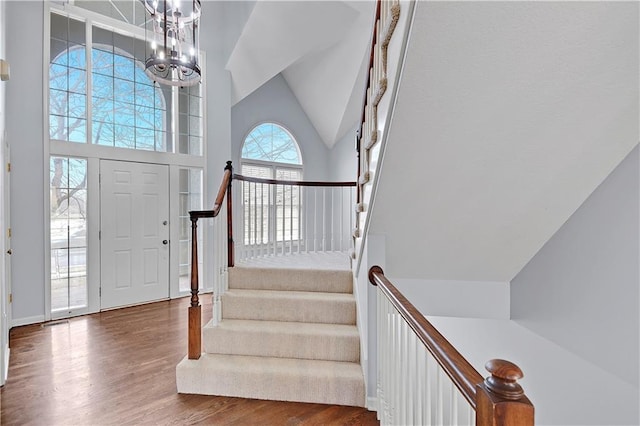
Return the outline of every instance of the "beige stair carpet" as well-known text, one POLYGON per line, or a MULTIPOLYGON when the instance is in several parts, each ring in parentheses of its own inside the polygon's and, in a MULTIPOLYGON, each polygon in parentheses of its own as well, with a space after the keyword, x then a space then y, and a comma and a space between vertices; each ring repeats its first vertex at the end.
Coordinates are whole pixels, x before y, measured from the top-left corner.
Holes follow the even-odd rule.
POLYGON ((199 360, 184 359, 177 367, 177 384, 178 392, 274 400, 319 403, 341 405, 364 406, 364 387, 361 366, 356 363, 339 362, 270 357, 254 357, 234 355, 203 354, 199 360), (189 392, 180 391, 189 388, 189 392))
POLYGON ((363 406, 365 402, 364 380, 360 360, 359 332, 356 326, 356 305, 352 290, 352 275, 348 270, 252 267, 237 267, 230 270, 229 289, 222 297, 222 320, 219 325, 207 324, 203 330, 203 346, 205 352, 199 360, 184 359, 177 367, 178 392, 277 400, 363 406))
POLYGON ((356 318, 356 303, 353 295, 344 293, 331 293, 263 290, 229 290, 222 297, 222 319, 244 319, 274 321, 287 321, 321 323, 355 324, 356 318))
POLYGON ((211 322, 204 327, 203 332, 204 351, 208 353, 225 354, 242 354, 246 355, 353 362, 358 362, 360 353, 359 336, 357 328, 352 325, 267 321, 239 320, 230 320, 226 319, 217 326, 213 326, 211 322))

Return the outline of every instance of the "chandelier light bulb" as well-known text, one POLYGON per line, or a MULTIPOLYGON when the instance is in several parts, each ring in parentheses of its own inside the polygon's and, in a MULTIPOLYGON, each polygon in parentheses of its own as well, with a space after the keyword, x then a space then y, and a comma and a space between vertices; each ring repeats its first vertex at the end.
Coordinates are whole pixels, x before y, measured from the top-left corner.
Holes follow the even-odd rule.
POLYGON ((161 59, 161 60, 165 58, 164 52, 162 49, 158 54, 159 59, 161 59))

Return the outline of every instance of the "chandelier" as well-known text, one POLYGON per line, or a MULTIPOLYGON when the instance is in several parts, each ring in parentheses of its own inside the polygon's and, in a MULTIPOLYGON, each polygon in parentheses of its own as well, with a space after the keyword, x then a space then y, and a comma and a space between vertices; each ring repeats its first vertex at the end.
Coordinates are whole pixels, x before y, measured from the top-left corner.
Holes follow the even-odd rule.
POLYGON ((151 39, 150 44, 151 51, 145 62, 145 71, 153 80, 163 84, 183 87, 198 84, 201 79, 201 70, 198 64, 198 30, 201 13, 201 0, 141 0, 150 16, 149 22, 152 28, 145 31, 151 39))

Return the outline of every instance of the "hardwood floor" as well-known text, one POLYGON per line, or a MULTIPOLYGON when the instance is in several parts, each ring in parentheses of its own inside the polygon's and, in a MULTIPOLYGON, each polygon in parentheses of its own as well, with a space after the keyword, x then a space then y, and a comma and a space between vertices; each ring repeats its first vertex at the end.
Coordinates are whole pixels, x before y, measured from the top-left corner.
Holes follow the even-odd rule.
MULTIPOLYGON (((361 408, 180 394, 176 391, 175 366, 187 353, 187 314, 188 298, 184 298, 74 318, 55 325, 34 325, 15 328, 10 333, 11 354, 8 380, 0 392, 0 424, 5 425, 123 425, 136 424, 301 425, 377 425, 376 414, 361 408)), ((210 296, 203 296, 203 324, 211 318, 210 296)))

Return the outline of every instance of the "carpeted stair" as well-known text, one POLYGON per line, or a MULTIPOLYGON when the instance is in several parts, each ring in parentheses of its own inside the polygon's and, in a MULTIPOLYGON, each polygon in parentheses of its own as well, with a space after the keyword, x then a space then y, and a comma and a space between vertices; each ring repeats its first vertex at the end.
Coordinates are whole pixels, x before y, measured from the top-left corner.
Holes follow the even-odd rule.
POLYGON ((216 327, 209 323, 203 328, 203 354, 199 360, 183 359, 177 367, 177 392, 263 399, 361 406, 365 405, 364 379, 359 361, 360 355, 359 335, 356 325, 356 305, 352 290, 351 270, 330 270, 236 267, 229 270, 229 289, 222 297, 222 321, 216 327))

